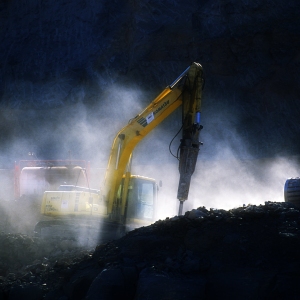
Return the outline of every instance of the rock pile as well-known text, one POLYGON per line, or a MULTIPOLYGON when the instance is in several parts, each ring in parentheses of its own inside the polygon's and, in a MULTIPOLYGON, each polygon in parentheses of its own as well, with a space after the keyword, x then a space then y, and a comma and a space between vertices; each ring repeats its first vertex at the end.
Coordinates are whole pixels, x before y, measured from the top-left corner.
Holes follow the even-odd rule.
MULTIPOLYGON (((277 299, 299 299, 300 260, 299 256, 300 244, 300 211, 289 203, 266 202, 265 205, 250 205, 226 211, 202 207, 188 212, 184 215, 157 221, 153 225, 132 231, 122 238, 99 246, 92 252, 81 252, 81 256, 56 256, 56 260, 50 259, 51 263, 46 263, 46 257, 39 261, 30 264, 19 268, 23 272, 13 273, 8 269, 0 277, 1 290, 0 299, 144 299, 277 299)), ((10 253, 14 256, 14 245, 9 245, 10 253)), ((28 243, 25 238, 20 245, 28 243)))

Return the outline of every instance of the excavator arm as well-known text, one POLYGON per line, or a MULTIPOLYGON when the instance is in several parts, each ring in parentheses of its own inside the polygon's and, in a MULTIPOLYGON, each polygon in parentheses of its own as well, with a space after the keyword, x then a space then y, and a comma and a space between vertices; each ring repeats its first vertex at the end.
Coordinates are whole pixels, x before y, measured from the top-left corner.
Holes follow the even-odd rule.
POLYGON ((119 131, 113 142, 106 172, 102 194, 107 202, 107 211, 109 215, 113 214, 113 211, 118 205, 120 213, 120 219, 124 218, 126 205, 124 196, 120 203, 116 203, 118 189, 125 173, 125 185, 128 184, 130 173, 128 166, 133 151, 137 144, 151 131, 182 104, 183 110, 183 136, 180 148, 180 180, 178 194, 178 198, 181 202, 187 199, 188 189, 190 181, 196 162, 199 149, 198 135, 201 127, 199 124, 200 120, 201 101, 203 81, 203 73, 202 66, 197 63, 192 63, 172 84, 168 86, 140 113, 134 118, 129 121, 128 125, 119 131))
POLYGON ((188 199, 189 189, 192 175, 194 172, 200 145, 202 144, 199 140, 199 136, 200 132, 203 127, 200 123, 201 109, 202 91, 204 83, 202 69, 198 68, 193 68, 188 75, 182 95, 182 137, 180 145, 179 168, 180 178, 178 188, 177 199, 180 201, 179 206, 179 215, 182 215, 183 202, 188 199))

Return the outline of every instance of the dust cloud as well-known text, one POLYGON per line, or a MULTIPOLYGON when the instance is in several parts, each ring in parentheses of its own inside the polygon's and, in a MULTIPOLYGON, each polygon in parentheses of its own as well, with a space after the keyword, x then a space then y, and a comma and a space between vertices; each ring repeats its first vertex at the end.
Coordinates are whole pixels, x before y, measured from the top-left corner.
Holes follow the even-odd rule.
MULTIPOLYGON (((83 159, 91 162, 91 176, 89 186, 93 188, 100 188, 104 175, 112 143, 115 136, 127 123, 147 106, 153 99, 146 99, 145 94, 137 88, 130 88, 119 86, 114 86, 110 90, 103 93, 99 102, 90 106, 85 105, 83 99, 72 105, 46 110, 22 110, 1 109, 2 125, 7 135, 1 137, 3 146, 0 150, 2 187, 0 191, 1 205, 11 198, 13 186, 13 178, 12 171, 14 162, 23 159, 33 159, 27 155, 32 151, 37 159, 83 159)), ((283 201, 283 188, 285 180, 290 177, 298 176, 299 162, 297 157, 287 157, 283 155, 276 157, 254 157, 247 150, 244 138, 239 136, 234 126, 238 117, 228 113, 216 114, 212 113, 213 109, 203 107, 204 127, 200 140, 205 143, 200 149, 195 173, 192 177, 189 198, 184 204, 184 212, 200 206, 211 208, 228 209, 249 204, 262 204, 266 201, 283 201)), ((178 207, 177 193, 179 177, 178 162, 169 152, 169 144, 181 125, 181 113, 179 109, 174 114, 165 120, 138 145, 133 155, 132 173, 161 180, 163 185, 159 190, 159 200, 156 219, 160 219, 177 215, 178 207)), ((172 147, 175 154, 180 142, 180 134, 174 141, 172 147)), ((19 228, 23 227, 21 223, 22 217, 18 216, 10 222, 18 220, 19 228)), ((24 220, 31 226, 34 220, 24 220)))
MULTIPOLYGON (((255 205, 263 204, 267 201, 284 202, 283 190, 287 178, 299 176, 299 157, 280 155, 271 157, 262 155, 258 156, 253 155, 247 148, 249 141, 245 142, 244 136, 240 135, 234 127, 237 116, 227 113, 217 114, 209 111, 205 114, 205 125, 199 140, 205 143, 200 148, 196 169, 192 177, 188 201, 184 202, 183 212, 202 206, 218 209, 230 209, 250 204, 255 205)), ((172 130, 156 129, 156 140, 153 135, 147 140, 143 146, 137 148, 148 154, 148 161, 143 164, 133 164, 133 169, 140 174, 162 180, 163 185, 160 189, 159 203, 157 214, 158 219, 177 215, 179 202, 177 198, 177 192, 179 179, 178 162, 168 151, 168 144, 176 132, 174 125, 172 130)), ((174 142, 175 154, 180 142, 180 135, 174 142)), ((168 120, 166 127, 171 125, 168 120)))
POLYGON ((110 90, 102 94, 98 103, 94 103, 90 105, 85 104, 84 93, 76 103, 49 109, 10 109, 5 107, 1 107, 1 138, 2 146, 0 150, 0 168, 13 168, 14 161, 25 159, 70 159, 83 159, 92 161, 94 165, 107 164, 109 151, 114 137, 120 129, 128 123, 129 119, 133 117, 142 109, 141 102, 142 92, 136 89, 131 89, 121 86, 112 86, 110 90), (29 157, 27 153, 34 153, 34 157, 29 157))
POLYGON ((198 168, 193 178, 193 182, 190 194, 190 198, 193 208, 204 206, 209 208, 224 209, 230 209, 241 206, 250 204, 255 205, 263 204, 267 201, 278 202, 284 202, 284 197, 283 192, 284 184, 287 178, 297 175, 297 161, 292 158, 286 158, 280 157, 278 158, 271 158, 247 160, 223 160, 209 161, 205 162, 200 160, 198 163, 198 168))
MULTIPOLYGON (((283 188, 287 178, 299 176, 299 165, 296 157, 280 157, 276 158, 272 158, 245 160, 229 159, 209 160, 207 161, 199 159, 195 172, 192 177, 188 201, 184 202, 183 212, 203 206, 207 208, 226 209, 226 210, 250 204, 255 205, 263 204, 267 201, 284 202, 283 188)), ((150 165, 140 165, 135 167, 136 171, 141 175, 152 177, 162 181, 162 186, 159 191, 159 201, 157 215, 157 219, 161 219, 177 215, 179 202, 177 199, 177 193, 179 177, 178 162, 174 160, 174 163, 167 164, 162 162, 156 166, 150 165)))
POLYGON ((127 125, 129 119, 134 117, 144 108, 143 101, 149 103, 143 94, 138 88, 129 88, 122 86, 111 86, 110 90, 103 93, 97 104, 85 105, 83 92, 77 102, 70 105, 49 109, 13 109, 2 106, 0 111, 1 115, 0 125, 2 130, 0 134, 1 145, 0 154, 0 208, 1 220, 0 224, 1 230, 12 232, 32 233, 35 224, 40 218, 40 204, 43 196, 29 195, 16 199, 14 192, 15 187, 14 168, 14 163, 23 160, 84 160, 89 161, 91 167, 88 186, 92 188, 99 189, 103 181, 111 146, 114 138, 120 129, 127 125))

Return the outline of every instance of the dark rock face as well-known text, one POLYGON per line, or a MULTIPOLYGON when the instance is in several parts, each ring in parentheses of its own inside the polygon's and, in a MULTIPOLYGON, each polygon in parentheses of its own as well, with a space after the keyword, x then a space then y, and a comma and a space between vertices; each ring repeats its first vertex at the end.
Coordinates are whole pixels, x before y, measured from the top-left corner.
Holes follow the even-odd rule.
MULTIPOLYGON (((52 119, 56 124, 59 120, 56 113, 51 114, 47 109, 58 107, 70 118, 69 109, 79 102, 94 108, 95 103, 103 103, 97 110, 107 105, 104 100, 106 93, 124 87, 143 89, 142 107, 168 84, 172 82, 193 60, 203 64, 206 74, 205 100, 203 106, 205 128, 208 128, 207 139, 226 140, 234 146, 235 142, 228 132, 241 138, 250 153, 258 156, 299 154, 300 144, 293 138, 299 134, 299 64, 300 26, 298 1, 240 1, 236 0, 216 1, 185 1, 180 3, 172 1, 131 1, 124 3, 120 1, 89 1, 76 0, 71 2, 66 1, 54 4, 50 1, 2 1, 0 5, 0 92, 2 107, 2 140, 13 134, 23 135, 22 119, 29 126, 26 135, 37 130, 35 125, 41 118, 36 115, 23 117, 22 109, 42 110, 43 119, 52 119), (14 132, 9 128, 14 116, 14 132)), ((133 117, 132 112, 125 120, 133 117)), ((110 115, 116 111, 112 107, 110 115)))
MULTIPOLYGON (((251 205, 226 211, 213 209, 208 210, 203 207, 187 212, 184 216, 158 221, 152 225, 132 231, 122 238, 99 246, 90 254, 78 251, 70 253, 64 257, 57 255, 55 260, 52 252, 45 252, 49 259, 27 267, 19 267, 19 272, 8 270, 2 274, 0 283, 4 299, 25 299, 27 295, 35 294, 36 299, 99 299, 118 299, 122 297, 129 299, 287 299, 297 299, 300 291, 299 284, 299 251, 300 247, 299 230, 300 214, 298 209, 287 203, 266 202, 265 205, 256 206, 251 205)), ((31 249, 35 248, 36 242, 31 244, 31 249)), ((17 242, 14 248, 18 248, 17 242)))
POLYGON ((279 1, 267 1, 263 3, 232 1, 190 1, 180 4, 172 1, 161 3, 157 1, 130 1, 125 4, 118 1, 87 2, 81 0, 56 4, 49 1, 13 2, 1 2, 1 47, 2 101, 14 107, 53 107, 82 100, 88 102, 89 97, 96 97, 91 86, 96 85, 96 93, 115 81, 141 85, 149 89, 158 91, 173 80, 175 75, 192 61, 197 60, 202 63, 208 75, 209 91, 217 96, 230 96, 234 87, 238 86, 238 94, 243 88, 245 96, 251 91, 258 94, 271 93, 288 96, 296 95, 298 54, 300 23, 298 19, 299 6, 296 0, 284 4, 279 1))

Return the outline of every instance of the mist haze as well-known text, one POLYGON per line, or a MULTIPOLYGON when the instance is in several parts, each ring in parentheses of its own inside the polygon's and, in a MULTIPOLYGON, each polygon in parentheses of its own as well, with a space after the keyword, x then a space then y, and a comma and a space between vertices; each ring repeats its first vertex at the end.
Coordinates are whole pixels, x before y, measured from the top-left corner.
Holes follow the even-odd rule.
MULTIPOLYGON (((0 7, 0 299, 174 299, 299 299, 300 208, 290 202, 284 202, 284 185, 287 178, 300 176, 300 76, 300 0, 283 1, 279 0, 198 0, 173 1, 65 0, 2 0, 0 7), (202 104, 200 141, 204 143, 200 148, 196 168, 192 177, 188 199, 183 203, 183 216, 178 216, 177 192, 179 180, 178 161, 169 150, 176 156, 181 137, 182 116, 180 107, 152 131, 137 146, 133 153, 132 174, 154 178, 160 185, 154 223, 125 233, 121 217, 117 222, 88 218, 80 225, 71 217, 72 226, 60 228, 51 216, 52 227, 42 226, 43 233, 57 237, 37 237, 33 230, 37 222, 46 217, 40 214, 42 195, 18 195, 14 166, 21 160, 83 160, 90 163, 88 188, 99 189, 103 181, 113 141, 119 131, 182 73, 193 61, 203 65, 205 81, 202 104), (100 232, 93 231, 100 225, 100 232)), ((143 217, 147 211, 144 196, 149 194, 143 190, 137 200, 144 206, 143 217)), ((94 204, 90 193, 84 205, 87 214, 94 204)), ((64 209, 73 201, 60 201, 64 209)), ((40 188, 45 177, 34 182, 40 188)), ((42 174, 50 165, 39 167, 42 174)), ((49 210, 55 209, 50 199, 49 210)), ((138 224, 128 219, 127 225, 138 224)), ((64 169, 71 170, 72 163, 64 169)))
MULTIPOLYGON (((108 1, 100 2, 94 1, 87 3, 79 0, 71 3, 55 4, 48 1, 22 1, 17 4, 13 1, 4 1, 1 5, 0 57, 1 133, 0 165, 2 169, 12 170, 15 161, 34 158, 28 156, 29 151, 39 159, 83 159, 91 162, 91 168, 102 170, 106 168, 111 145, 116 133, 143 109, 194 60, 201 63, 205 72, 205 86, 203 94, 201 140, 204 144, 200 150, 196 171, 193 177, 189 199, 185 204, 188 209, 203 205, 225 207, 241 205, 247 202, 282 201, 281 193, 286 177, 297 176, 299 148, 299 131, 299 57, 297 50, 300 44, 299 32, 300 24, 298 16, 299 8, 297 1, 291 1, 284 6, 280 1, 253 2, 223 1, 188 3, 130 2, 117 5, 108 1)), ((181 113, 177 111, 146 137, 134 152, 133 173, 153 177, 164 182, 162 192, 172 200, 168 206, 176 215, 176 197, 178 181, 178 162, 169 153, 168 148, 171 140, 181 126, 181 113)), ((180 135, 171 146, 176 153, 179 143, 180 135)))

